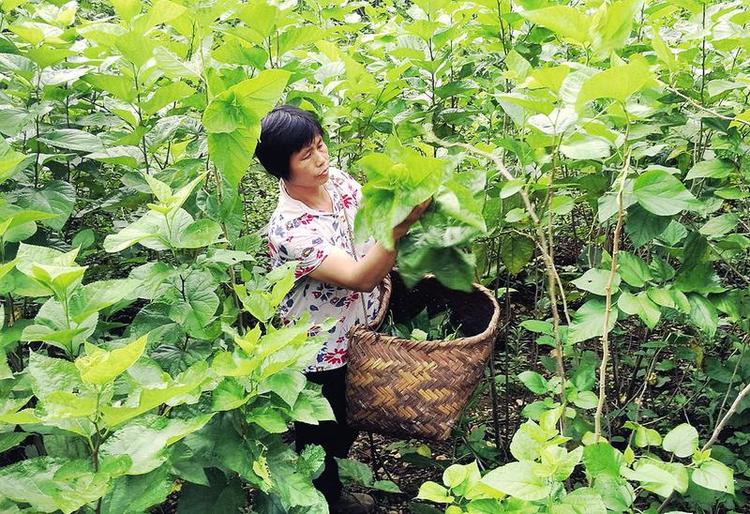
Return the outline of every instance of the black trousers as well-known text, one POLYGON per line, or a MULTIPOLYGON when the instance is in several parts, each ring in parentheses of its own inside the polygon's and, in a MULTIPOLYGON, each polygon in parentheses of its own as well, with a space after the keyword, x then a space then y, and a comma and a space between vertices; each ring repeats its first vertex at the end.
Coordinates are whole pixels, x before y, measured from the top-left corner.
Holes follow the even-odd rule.
POLYGON ((322 394, 329 401, 337 421, 324 421, 317 425, 295 422, 295 446, 298 453, 302 451, 306 445, 313 444, 320 445, 326 452, 324 469, 320 476, 313 481, 314 485, 325 497, 329 504, 335 503, 340 497, 342 492, 342 484, 339 476, 338 467, 334 457, 346 458, 358 432, 348 426, 346 418, 346 405, 345 390, 346 366, 329 371, 306 373, 307 380, 322 385, 322 394))

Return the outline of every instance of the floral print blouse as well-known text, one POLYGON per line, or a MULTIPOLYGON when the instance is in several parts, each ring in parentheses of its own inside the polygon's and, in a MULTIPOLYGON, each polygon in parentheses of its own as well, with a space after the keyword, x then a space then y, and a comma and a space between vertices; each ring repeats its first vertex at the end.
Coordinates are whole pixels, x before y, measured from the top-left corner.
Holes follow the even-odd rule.
MULTIPOLYGON (((349 227, 353 228, 354 219, 361 200, 361 187, 352 177, 340 170, 329 167, 329 180, 324 186, 330 195, 333 206, 333 212, 318 211, 289 196, 281 179, 279 201, 268 225, 269 251, 272 266, 276 267, 292 260, 299 261, 295 273, 295 285, 280 305, 280 316, 284 324, 294 321, 304 313, 309 311, 313 323, 332 317, 338 321, 329 332, 324 345, 314 362, 306 368, 306 372, 326 371, 338 368, 347 363, 348 338, 347 333, 352 326, 364 323, 364 311, 360 295, 364 295, 368 321, 375 317, 380 307, 380 286, 371 293, 361 293, 316 280, 308 276, 313 271, 326 259, 332 247, 338 247, 354 257, 349 227)), ((354 244, 359 261, 375 242, 371 239, 363 243, 354 244)))

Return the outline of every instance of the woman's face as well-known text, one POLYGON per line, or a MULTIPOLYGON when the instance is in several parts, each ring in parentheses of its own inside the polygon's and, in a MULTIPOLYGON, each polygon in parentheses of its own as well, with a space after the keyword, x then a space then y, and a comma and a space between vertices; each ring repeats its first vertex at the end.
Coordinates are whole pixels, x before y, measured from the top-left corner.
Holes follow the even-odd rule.
POLYGON ((310 187, 321 186, 327 182, 328 178, 329 159, 327 147, 320 135, 316 135, 312 142, 291 155, 289 166, 290 173, 287 182, 298 187, 310 187))

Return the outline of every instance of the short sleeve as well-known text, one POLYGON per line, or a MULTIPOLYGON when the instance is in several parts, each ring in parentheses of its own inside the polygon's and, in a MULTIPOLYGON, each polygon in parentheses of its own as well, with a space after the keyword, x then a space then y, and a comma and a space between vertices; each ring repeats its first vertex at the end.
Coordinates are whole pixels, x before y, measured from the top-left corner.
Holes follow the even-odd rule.
POLYGON ((272 259, 277 266, 292 261, 298 261, 295 272, 295 279, 301 278, 316 270, 330 253, 330 246, 321 235, 309 229, 304 230, 290 230, 285 237, 278 237, 273 234, 269 235, 270 250, 272 259))

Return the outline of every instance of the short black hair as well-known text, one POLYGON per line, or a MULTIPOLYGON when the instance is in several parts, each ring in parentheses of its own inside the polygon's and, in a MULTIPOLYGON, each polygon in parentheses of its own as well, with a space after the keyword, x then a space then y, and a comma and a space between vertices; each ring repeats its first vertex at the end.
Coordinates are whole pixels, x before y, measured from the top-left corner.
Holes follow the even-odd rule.
POLYGON ((313 113, 291 105, 283 105, 273 109, 262 119, 260 139, 255 150, 255 154, 265 169, 274 176, 285 179, 289 179, 289 163, 291 155, 312 143, 316 136, 323 136, 323 129, 313 113))

